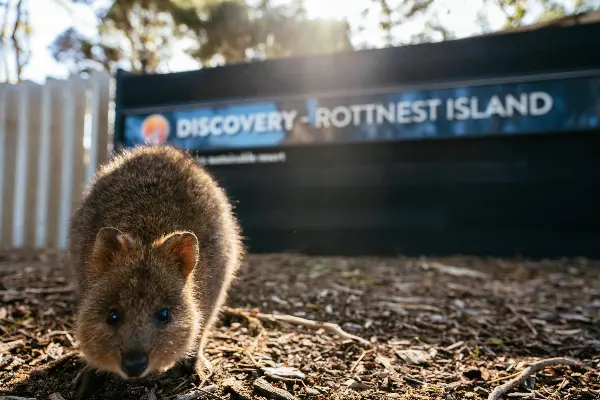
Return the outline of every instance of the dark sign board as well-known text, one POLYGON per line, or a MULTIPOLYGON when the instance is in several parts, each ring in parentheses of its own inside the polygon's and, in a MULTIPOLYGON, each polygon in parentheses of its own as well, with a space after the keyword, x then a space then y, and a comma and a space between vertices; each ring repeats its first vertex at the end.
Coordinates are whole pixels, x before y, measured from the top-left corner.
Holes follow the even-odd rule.
POLYGON ((157 144, 167 142, 177 147, 199 152, 235 150, 312 144, 392 141, 414 139, 464 137, 573 131, 598 129, 600 125, 600 72, 587 72, 571 77, 536 77, 501 83, 468 85, 422 89, 392 90, 374 90, 361 92, 269 99, 256 99, 192 105, 164 111, 129 115, 125 118, 125 146, 133 146, 147 142, 157 144))
POLYGON ((249 252, 298 251, 311 254, 436 254, 523 255, 539 257, 600 256, 600 113, 600 23, 577 26, 545 29, 405 47, 281 59, 163 75, 138 76, 121 72, 117 75, 115 148, 166 142, 189 151, 217 178, 234 203, 249 252))

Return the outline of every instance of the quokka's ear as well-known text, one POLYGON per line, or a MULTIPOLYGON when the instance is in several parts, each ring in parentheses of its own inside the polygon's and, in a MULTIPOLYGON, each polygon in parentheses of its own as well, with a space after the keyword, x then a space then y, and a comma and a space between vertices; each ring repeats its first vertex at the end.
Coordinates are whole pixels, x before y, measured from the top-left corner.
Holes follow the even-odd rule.
POLYGON ((180 269, 180 271, 185 278, 193 271, 199 259, 199 245, 197 237, 194 233, 187 231, 178 231, 166 235, 155 241, 152 246, 155 249, 163 256, 176 262, 180 269))
POLYGON ((134 249, 136 245, 135 241, 128 235, 115 228, 109 227, 103 227, 98 233, 94 242, 91 266, 88 268, 88 272, 92 273, 93 275, 98 276, 104 272, 115 259, 126 252, 134 249))

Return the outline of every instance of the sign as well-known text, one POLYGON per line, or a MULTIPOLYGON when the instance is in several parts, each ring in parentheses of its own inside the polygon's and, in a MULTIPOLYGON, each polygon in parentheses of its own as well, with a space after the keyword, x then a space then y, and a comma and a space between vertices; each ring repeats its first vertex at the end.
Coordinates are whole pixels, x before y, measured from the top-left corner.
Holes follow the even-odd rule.
POLYGON ((304 144, 388 141, 415 139, 534 133, 595 129, 600 128, 600 76, 599 76, 435 89, 335 95, 307 96, 303 98, 286 98, 188 106, 165 112, 126 115, 124 145, 128 147, 144 143, 160 144, 167 142, 177 147, 200 152, 221 150, 225 151, 304 144))

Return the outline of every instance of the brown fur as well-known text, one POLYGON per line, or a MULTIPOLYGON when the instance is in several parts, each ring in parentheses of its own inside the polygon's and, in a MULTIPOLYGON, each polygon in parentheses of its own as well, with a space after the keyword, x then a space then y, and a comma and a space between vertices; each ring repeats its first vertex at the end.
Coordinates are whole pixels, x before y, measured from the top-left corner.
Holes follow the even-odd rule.
POLYGON ((102 371, 113 372, 125 377, 121 369, 121 357, 125 352, 140 349, 148 352, 149 368, 145 374, 155 371, 165 371, 187 357, 203 359, 202 352, 212 326, 240 263, 243 251, 239 234, 239 228, 226 195, 213 179, 185 153, 168 146, 144 146, 123 152, 101 168, 85 193, 71 220, 69 244, 69 252, 77 285, 77 334, 81 350, 89 365, 102 371), (157 324, 153 317, 161 307, 169 307, 172 321, 165 325, 157 324), (107 318, 110 308, 121 309, 122 319, 117 326, 108 325, 107 318))

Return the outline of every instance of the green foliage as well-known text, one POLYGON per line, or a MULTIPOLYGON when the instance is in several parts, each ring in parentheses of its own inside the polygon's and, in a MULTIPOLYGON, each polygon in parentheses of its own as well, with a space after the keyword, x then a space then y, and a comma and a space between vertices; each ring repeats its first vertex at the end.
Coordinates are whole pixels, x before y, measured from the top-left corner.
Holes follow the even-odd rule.
POLYGON ((534 23, 550 21, 562 17, 570 15, 598 10, 600 9, 600 1, 596 0, 573 0, 569 1, 561 0, 492 0, 503 11, 506 16, 505 29, 515 28, 534 23), (536 7, 541 7, 543 11, 538 15, 532 15, 532 11, 536 7), (531 16, 529 20, 527 18, 531 16))
MULTIPOLYGON (((393 46, 399 44, 395 38, 394 29, 410 21, 415 18, 425 15, 435 4, 436 0, 371 0, 376 9, 379 9, 379 25, 384 35, 384 41, 386 46, 393 46)), ((430 22, 425 24, 422 31, 418 34, 413 36, 409 41, 412 43, 434 40, 435 33, 444 29, 440 24, 430 22)), ((372 10, 367 8, 362 15, 367 16, 372 10)))
POLYGON ((352 48, 349 38, 348 22, 335 20, 312 20, 307 18, 301 0, 295 0, 283 6, 273 7, 265 0, 257 6, 250 6, 242 0, 120 0, 98 15, 98 36, 92 40, 71 29, 66 31, 55 40, 52 47, 53 56, 58 60, 70 64, 75 71, 100 68, 110 71, 120 67, 139 73, 150 73, 168 70, 167 64, 177 50, 176 45, 203 65, 238 62, 264 58, 347 50, 352 48))
POLYGON ((29 21, 29 17, 28 13, 29 3, 27 0, 5 0, 0 8, 3 12, 0 15, 0 48, 2 71, 0 72, 3 76, 4 80, 14 83, 21 81, 22 73, 24 68, 29 61, 31 54, 30 38, 32 31, 29 21), (9 20, 9 15, 12 16, 9 20))
MULTIPOLYGON (((350 39, 353 32, 360 32, 361 26, 350 27, 346 20, 308 19, 303 0, 278 1, 276 6, 270 0, 253 0, 252 5, 243 0, 121 0, 113 2, 109 9, 97 9, 97 35, 86 37, 74 29, 65 30, 53 43, 51 50, 56 59, 70 66, 74 72, 101 69, 113 72, 118 67, 141 73, 166 72, 173 56, 182 50, 203 66, 207 66, 268 58, 349 50, 353 48, 350 39)), ((448 40, 455 38, 436 13, 441 3, 434 0, 368 0, 372 3, 361 15, 366 18, 376 12, 385 46, 448 40), (398 40, 397 28, 418 20, 422 27, 420 32, 403 41, 398 40)), ((486 0, 485 5, 498 7, 504 12, 506 19, 504 28, 509 29, 537 22, 550 20, 575 13, 600 9, 600 0, 486 0)), ((476 19, 483 33, 492 32, 483 9, 476 19)), ((57 2, 69 1, 86 4, 95 9, 106 1, 92 0, 53 0, 57 2)))
MULTIPOLYGON (((54 58, 71 66, 74 71, 84 71, 90 69, 103 69, 113 72, 119 66, 139 73, 149 73, 158 71, 165 66, 165 61, 171 58, 175 51, 174 46, 176 40, 182 38, 183 34, 172 15, 180 15, 184 12, 178 4, 165 0, 120 0, 114 2, 110 8, 98 11, 97 35, 89 39, 74 29, 67 30, 57 37, 51 47, 54 58)), ((90 1, 90 7, 95 3, 90 1)))
POLYGON ((454 39, 455 35, 449 30, 436 20, 430 20, 425 23, 425 29, 420 33, 411 37, 410 43, 414 44, 421 43, 439 41, 444 41, 454 39))

